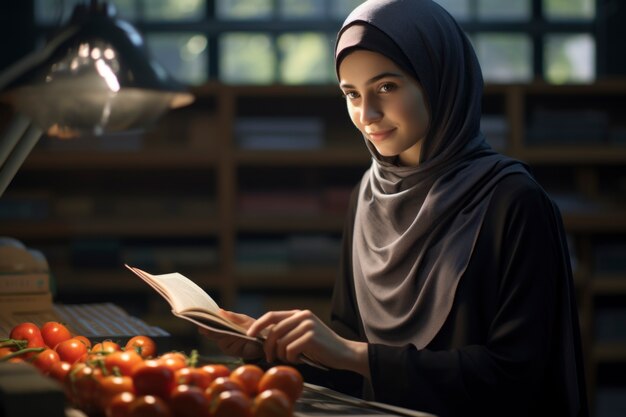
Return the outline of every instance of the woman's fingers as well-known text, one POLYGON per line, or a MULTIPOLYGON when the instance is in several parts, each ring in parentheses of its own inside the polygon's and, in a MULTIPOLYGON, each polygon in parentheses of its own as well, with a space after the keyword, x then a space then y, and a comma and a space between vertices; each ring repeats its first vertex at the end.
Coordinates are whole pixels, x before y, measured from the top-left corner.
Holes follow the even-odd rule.
POLYGON ((247 333, 248 336, 256 337, 262 333, 262 331, 270 326, 278 323, 296 314, 300 310, 292 310, 290 311, 274 311, 266 313, 249 326, 247 333))

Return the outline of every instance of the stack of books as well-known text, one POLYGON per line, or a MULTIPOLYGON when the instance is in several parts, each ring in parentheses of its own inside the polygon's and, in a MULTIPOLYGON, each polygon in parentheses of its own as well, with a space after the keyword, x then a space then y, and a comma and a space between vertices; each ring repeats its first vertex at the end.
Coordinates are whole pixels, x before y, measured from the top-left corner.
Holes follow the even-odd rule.
POLYGON ((46 318, 53 318, 53 310, 51 277, 47 261, 41 252, 26 247, 19 241, 11 238, 0 237, 0 323, 16 323, 21 322, 34 315, 46 318))

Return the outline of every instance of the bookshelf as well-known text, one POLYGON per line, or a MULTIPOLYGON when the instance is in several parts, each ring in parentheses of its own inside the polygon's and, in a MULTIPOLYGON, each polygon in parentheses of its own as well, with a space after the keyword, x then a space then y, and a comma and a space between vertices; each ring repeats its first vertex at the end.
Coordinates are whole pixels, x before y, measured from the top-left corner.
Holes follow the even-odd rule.
MULTIPOLYGON (((28 159, 2 200, 42 204, 44 215, 11 217, 5 206, 0 212, 2 233, 22 240, 31 247, 39 247, 48 255, 58 286, 58 299, 68 303, 81 299, 118 302, 140 316, 193 343, 198 343, 194 330, 171 319, 169 312, 148 288, 123 269, 119 261, 132 262, 155 274, 179 270, 216 295, 221 305, 254 313, 268 308, 309 307, 323 315, 328 309, 336 258, 311 259, 289 246, 294 239, 311 249, 322 236, 334 245, 340 236, 348 193, 369 164, 368 153, 350 122, 338 89, 332 86, 232 86, 209 83, 195 89, 198 100, 191 107, 171 112, 142 137, 136 150, 48 149, 42 144, 28 159), (237 122, 243 118, 306 118, 323 126, 318 145, 307 149, 288 142, 288 149, 244 149, 238 145, 237 122), (255 242, 269 254, 270 262, 258 264, 241 257, 241 244, 255 242), (102 247, 108 248, 109 259, 77 266, 76 257, 83 253, 91 255, 102 247), (194 255, 174 254, 171 247, 186 247, 194 255), (144 255, 153 251, 163 257, 144 255)), ((626 369, 626 205, 626 82, 617 80, 587 85, 486 85, 483 103, 485 133, 499 151, 529 163, 541 183, 560 205, 571 246, 591 397, 605 385, 613 389, 617 381, 599 370, 604 365, 626 369), (621 329, 611 333, 616 320, 621 329), (561 119, 574 119, 570 126, 561 119)))

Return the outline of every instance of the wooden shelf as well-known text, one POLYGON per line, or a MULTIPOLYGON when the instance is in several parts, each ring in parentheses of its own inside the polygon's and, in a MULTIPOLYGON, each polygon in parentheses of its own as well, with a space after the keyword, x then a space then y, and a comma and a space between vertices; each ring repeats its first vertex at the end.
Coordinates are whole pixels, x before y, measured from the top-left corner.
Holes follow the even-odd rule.
POLYGON ((344 222, 344 216, 337 215, 337 216, 326 215, 314 216, 275 216, 239 216, 236 223, 236 228, 238 232, 275 232, 279 233, 316 231, 321 232, 341 232, 344 222))
POLYGON ((237 273, 236 277, 239 288, 243 290, 269 290, 279 288, 286 290, 331 289, 336 277, 337 272, 336 268, 324 268, 314 267, 312 268, 296 268, 280 273, 245 273, 241 272, 237 273))
POLYGON ((626 210, 611 210, 611 211, 587 213, 565 212, 562 213, 563 220, 566 230, 573 232, 602 233, 619 234, 626 233, 626 210))
MULTIPOLYGON (((87 269, 78 269, 56 270, 54 276, 59 293, 65 294, 72 293, 81 293, 90 291, 107 292, 115 291, 132 292, 137 292, 149 295, 155 295, 154 290, 123 267, 122 265, 120 268, 115 270, 87 269)), ((185 275, 189 278, 193 278, 195 282, 206 290, 219 289, 222 281, 221 275, 208 273, 204 270, 197 271, 185 271, 185 275)))
POLYGON ((601 275, 599 276, 594 276, 590 278, 590 282, 591 290, 594 295, 626 295, 626 273, 619 276, 618 275, 612 276, 601 275))
POLYGON ((53 170, 90 170, 115 169, 134 170, 157 169, 198 169, 214 167, 218 156, 213 152, 201 150, 179 150, 175 149, 169 150, 152 150, 120 152, 99 151, 37 151, 28 156, 21 169, 42 171, 53 170))
POLYGON ((262 151, 240 150, 236 152, 236 161, 238 165, 243 166, 352 166, 360 166, 367 167, 371 161, 370 155, 361 148, 356 149, 347 148, 330 148, 315 150, 289 151, 262 151))
POLYGON ((202 219, 192 219, 177 217, 167 219, 159 218, 149 219, 145 218, 129 219, 89 219, 69 221, 14 221, 3 227, 3 234, 27 241, 34 238, 57 239, 63 239, 69 236, 93 236, 110 237, 129 236, 146 237, 169 236, 200 236, 213 235, 217 234, 218 226, 216 221, 208 218, 202 219))
POLYGON ((555 146, 529 146, 523 149, 518 150, 512 153, 513 156, 531 164, 553 165, 576 164, 622 164, 626 163, 626 146, 622 146, 601 144, 597 146, 587 146, 565 145, 555 146))
POLYGON ((593 351, 593 358, 595 362, 626 362, 626 342, 622 343, 599 343, 594 346, 593 351))

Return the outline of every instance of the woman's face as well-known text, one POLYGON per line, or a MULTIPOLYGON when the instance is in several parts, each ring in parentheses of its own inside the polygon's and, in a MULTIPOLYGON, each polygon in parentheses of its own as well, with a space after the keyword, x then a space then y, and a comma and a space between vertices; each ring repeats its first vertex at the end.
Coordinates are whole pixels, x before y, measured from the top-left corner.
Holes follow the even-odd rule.
POLYGON ((430 116, 421 87, 415 79, 404 72, 392 61, 379 53, 363 50, 355 50, 347 55, 341 63, 339 69, 340 87, 346 97, 348 112, 353 123, 375 147, 382 156, 389 157, 398 156, 402 165, 415 166, 419 163, 421 143, 427 132, 430 116))

